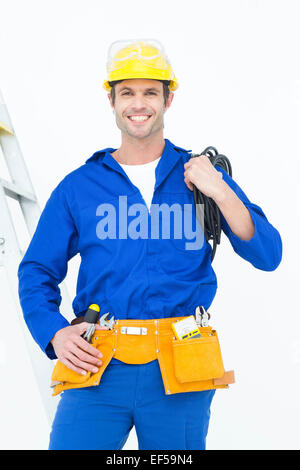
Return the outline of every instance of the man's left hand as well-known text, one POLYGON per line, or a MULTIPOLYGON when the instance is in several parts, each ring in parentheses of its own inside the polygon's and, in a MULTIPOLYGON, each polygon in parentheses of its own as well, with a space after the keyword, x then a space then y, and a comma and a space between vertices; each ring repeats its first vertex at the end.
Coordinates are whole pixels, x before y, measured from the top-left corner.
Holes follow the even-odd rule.
POLYGON ((190 190, 193 191, 193 184, 205 195, 213 199, 217 198, 219 194, 223 191, 226 184, 222 177, 222 173, 216 170, 206 155, 202 155, 198 157, 192 157, 189 161, 184 164, 185 169, 184 176, 184 180, 190 190))

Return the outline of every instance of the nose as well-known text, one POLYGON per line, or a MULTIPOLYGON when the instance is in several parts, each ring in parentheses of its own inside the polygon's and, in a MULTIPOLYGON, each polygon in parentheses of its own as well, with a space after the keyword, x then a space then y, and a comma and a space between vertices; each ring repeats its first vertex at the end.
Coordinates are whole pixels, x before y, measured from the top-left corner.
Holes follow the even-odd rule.
POLYGON ((131 103, 132 109, 135 112, 147 112, 146 106, 145 104, 145 100, 143 96, 144 95, 136 94, 133 98, 131 103))

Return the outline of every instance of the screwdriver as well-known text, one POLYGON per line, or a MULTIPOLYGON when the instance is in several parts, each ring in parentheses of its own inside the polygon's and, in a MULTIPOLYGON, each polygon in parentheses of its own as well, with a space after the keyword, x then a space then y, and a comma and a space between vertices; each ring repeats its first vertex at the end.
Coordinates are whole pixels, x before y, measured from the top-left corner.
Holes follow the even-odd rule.
POLYGON ((100 309, 99 305, 95 304, 91 304, 87 310, 84 317, 83 321, 89 323, 89 325, 87 329, 83 335, 82 334, 83 339, 84 339, 90 343, 91 342, 91 338, 93 335, 95 331, 96 323, 98 322, 100 309))

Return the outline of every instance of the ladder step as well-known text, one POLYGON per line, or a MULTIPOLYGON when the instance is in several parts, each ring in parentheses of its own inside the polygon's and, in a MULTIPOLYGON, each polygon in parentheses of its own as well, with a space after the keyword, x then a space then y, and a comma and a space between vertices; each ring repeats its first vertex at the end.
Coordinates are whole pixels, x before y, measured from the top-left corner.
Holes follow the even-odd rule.
POLYGON ((12 135, 14 135, 13 129, 8 125, 4 123, 1 120, 0 123, 0 131, 4 131, 12 135))
POLYGON ((0 178, 0 183, 4 190, 6 195, 13 198, 19 201, 19 197, 22 197, 34 202, 37 202, 35 197, 34 194, 20 188, 15 184, 4 179, 0 178))

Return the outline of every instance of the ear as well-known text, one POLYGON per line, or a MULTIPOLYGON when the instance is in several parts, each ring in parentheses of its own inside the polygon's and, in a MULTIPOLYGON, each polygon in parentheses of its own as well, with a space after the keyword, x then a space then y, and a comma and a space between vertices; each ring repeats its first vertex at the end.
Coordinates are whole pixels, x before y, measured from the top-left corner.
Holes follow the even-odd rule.
POLYGON ((111 106, 114 110, 114 106, 112 100, 111 95, 109 92, 108 95, 107 95, 111 106))
POLYGON ((174 93, 172 92, 171 91, 168 97, 167 103, 165 107, 165 111, 166 110, 170 107, 174 97, 174 93))

